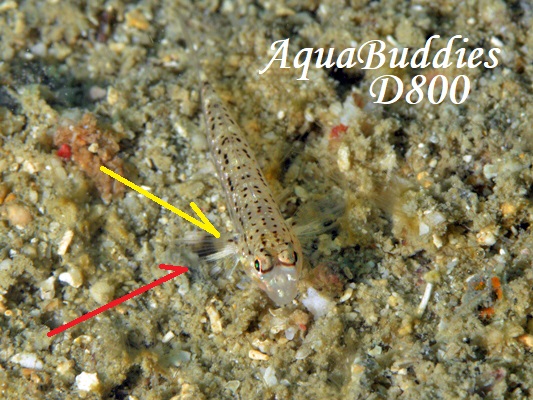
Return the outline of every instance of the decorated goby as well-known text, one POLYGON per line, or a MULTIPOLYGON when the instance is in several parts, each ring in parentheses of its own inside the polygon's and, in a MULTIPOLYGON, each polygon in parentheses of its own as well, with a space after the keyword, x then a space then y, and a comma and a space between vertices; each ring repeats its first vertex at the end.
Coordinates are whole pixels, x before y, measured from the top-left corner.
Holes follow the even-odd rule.
POLYGON ((297 285, 302 267, 303 257, 300 243, 293 231, 292 226, 285 221, 251 149, 242 131, 204 75, 200 72, 202 88, 202 102, 206 123, 207 135, 210 151, 226 200, 236 235, 234 247, 246 272, 278 306, 289 304, 297 295, 297 285))

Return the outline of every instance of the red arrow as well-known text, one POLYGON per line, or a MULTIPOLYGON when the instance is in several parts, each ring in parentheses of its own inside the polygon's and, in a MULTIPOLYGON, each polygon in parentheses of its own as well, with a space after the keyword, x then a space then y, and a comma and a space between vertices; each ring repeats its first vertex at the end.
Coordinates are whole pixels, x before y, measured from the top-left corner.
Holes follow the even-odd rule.
POLYGON ((158 268, 173 271, 165 276, 137 289, 130 293, 112 301, 109 303, 69 322, 54 329, 47 333, 47 337, 51 337, 68 329, 97 315, 126 301, 155 287, 180 275, 188 271, 188 267, 160 264, 158 268))

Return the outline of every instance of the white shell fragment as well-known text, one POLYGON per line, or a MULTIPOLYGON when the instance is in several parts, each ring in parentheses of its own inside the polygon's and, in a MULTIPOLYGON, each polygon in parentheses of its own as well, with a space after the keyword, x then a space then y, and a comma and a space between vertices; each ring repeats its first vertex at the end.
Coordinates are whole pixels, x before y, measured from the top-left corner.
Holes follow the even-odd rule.
POLYGON ((430 230, 429 226, 425 223, 421 221, 419 224, 419 236, 422 236, 428 234, 430 230))
POLYGON ((77 388, 81 391, 90 392, 97 391, 100 385, 99 379, 98 378, 97 373, 91 373, 83 372, 77 376, 76 376, 75 380, 77 388))
POLYGON ((19 365, 24 368, 39 370, 42 370, 44 366, 43 362, 38 358, 36 354, 32 353, 16 353, 10 360, 11 362, 19 365))
POLYGON ((276 376, 276 372, 274 366, 270 366, 264 370, 263 373, 263 379, 267 387, 271 387, 276 385, 278 384, 278 380, 276 376))
POLYGON ((316 290, 310 286, 307 291, 307 295, 302 301, 303 305, 312 313, 315 318, 319 318, 329 313, 334 307, 335 303, 321 294, 316 290))
POLYGON ((164 343, 167 343, 175 337, 175 335, 172 331, 168 331, 164 336, 162 339, 163 344, 164 343))
POLYGON ((426 286, 425 291, 420 304, 417 310, 417 315, 422 316, 425 311, 432 293, 433 285, 433 284, 428 282, 426 286))
POLYGON ((74 268, 70 270, 70 271, 62 273, 58 276, 59 281, 66 283, 75 288, 80 288, 83 283, 83 278, 81 272, 77 269, 74 268))
POLYGON ((339 300, 339 303, 343 303, 350 299, 353 293, 353 288, 349 287, 345 290, 345 292, 344 293, 339 300))

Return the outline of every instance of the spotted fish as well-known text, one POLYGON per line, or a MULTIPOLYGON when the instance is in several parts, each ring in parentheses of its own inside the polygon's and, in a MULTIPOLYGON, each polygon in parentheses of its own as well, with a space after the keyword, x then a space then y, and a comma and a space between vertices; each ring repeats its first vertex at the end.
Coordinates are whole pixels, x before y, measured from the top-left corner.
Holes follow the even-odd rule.
POLYGON ((210 152, 224 193, 236 235, 233 246, 246 272, 278 306, 286 305, 294 299, 297 293, 297 285, 302 268, 303 258, 300 242, 293 231, 292 226, 285 221, 251 149, 242 131, 203 74, 201 74, 202 90, 202 102, 205 118, 210 152))

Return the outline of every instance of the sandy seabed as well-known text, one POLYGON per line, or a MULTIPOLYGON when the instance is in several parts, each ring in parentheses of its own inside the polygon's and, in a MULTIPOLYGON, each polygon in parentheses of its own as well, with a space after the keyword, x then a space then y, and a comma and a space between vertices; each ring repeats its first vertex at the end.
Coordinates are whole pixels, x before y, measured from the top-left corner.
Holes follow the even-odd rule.
POLYGON ((533 398, 532 150, 533 146, 533 7, 530 1, 318 1, 82 2, 0 1, 0 397, 7 399, 428 399, 533 398), (222 264, 209 265, 183 240, 195 227, 164 208, 102 175, 98 168, 103 164, 186 212, 193 200, 222 233, 232 229, 221 189, 209 163, 196 73, 200 65, 243 129, 286 216, 313 226, 303 238, 307 264, 299 295, 292 305, 279 309, 247 279, 240 266, 229 277, 222 264), (434 33, 442 36, 432 49, 433 55, 453 34, 469 38, 469 43, 455 42, 453 50, 501 48, 497 68, 451 68, 309 69, 308 81, 298 80, 301 70, 273 68, 259 76, 272 54, 270 44, 290 37, 290 55, 305 47, 346 49, 378 38, 392 47, 421 48, 434 33), (387 74, 398 76, 408 88, 414 75, 470 78, 471 93, 463 104, 398 101, 389 105, 374 104, 368 88, 376 77, 387 74), (49 339, 47 332, 163 276, 159 263, 187 265, 191 271, 49 339), (194 57, 190 40, 200 49, 194 57))

